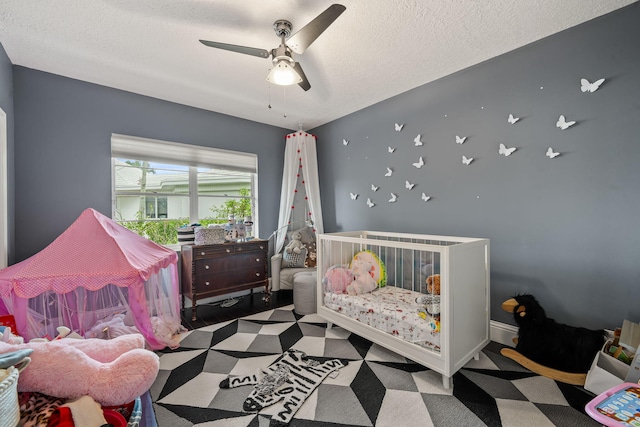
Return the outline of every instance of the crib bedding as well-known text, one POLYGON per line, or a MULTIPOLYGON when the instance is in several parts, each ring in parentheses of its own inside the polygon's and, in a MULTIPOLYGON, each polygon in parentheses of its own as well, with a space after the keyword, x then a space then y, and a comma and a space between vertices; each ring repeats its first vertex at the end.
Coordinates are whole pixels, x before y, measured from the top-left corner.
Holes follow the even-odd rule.
POLYGON ((422 307, 415 300, 425 294, 392 286, 386 286, 369 293, 357 295, 340 294, 328 292, 324 292, 324 305, 328 308, 372 327, 434 351, 440 352, 440 341, 439 324, 436 317, 426 315, 422 307))

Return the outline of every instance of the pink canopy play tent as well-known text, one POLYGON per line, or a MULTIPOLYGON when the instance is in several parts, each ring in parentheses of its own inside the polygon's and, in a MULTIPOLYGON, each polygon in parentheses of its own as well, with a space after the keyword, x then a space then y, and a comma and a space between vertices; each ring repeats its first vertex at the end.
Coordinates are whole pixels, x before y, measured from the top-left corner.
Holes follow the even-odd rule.
POLYGON ((176 252, 157 244, 130 231, 93 209, 86 209, 71 226, 42 251, 23 261, 0 271, 0 314, 11 314, 15 317, 17 332, 28 340, 45 336, 56 337, 58 326, 65 326, 85 337, 100 336, 103 331, 112 331, 114 335, 130 332, 140 332, 146 337, 149 348, 178 347, 177 333, 182 331, 179 300, 179 289, 176 252))

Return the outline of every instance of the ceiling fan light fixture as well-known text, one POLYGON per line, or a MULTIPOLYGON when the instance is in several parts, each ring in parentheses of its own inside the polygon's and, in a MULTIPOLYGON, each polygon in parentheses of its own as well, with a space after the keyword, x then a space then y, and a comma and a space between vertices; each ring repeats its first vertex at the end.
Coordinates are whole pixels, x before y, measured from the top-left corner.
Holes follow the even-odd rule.
POLYGON ((271 83, 278 85, 286 86, 300 83, 302 80, 301 76, 294 69, 295 62, 289 58, 285 58, 274 61, 274 64, 267 77, 267 80, 271 83))

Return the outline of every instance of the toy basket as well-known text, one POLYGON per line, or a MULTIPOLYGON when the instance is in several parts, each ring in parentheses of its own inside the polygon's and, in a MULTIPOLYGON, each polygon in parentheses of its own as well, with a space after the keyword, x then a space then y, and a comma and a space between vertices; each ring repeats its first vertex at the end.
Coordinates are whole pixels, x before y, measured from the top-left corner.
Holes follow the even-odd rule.
POLYGON ((19 370, 12 366, 6 369, 0 369, 0 414, 3 414, 0 418, 0 427, 13 427, 17 426, 20 419, 20 413, 18 399, 17 386, 19 374, 19 370))
POLYGON ((127 427, 138 427, 142 418, 142 408, 141 401, 140 397, 139 397, 135 399, 133 408, 132 413, 128 421, 127 427))
POLYGON ((207 245, 225 243, 225 232, 224 228, 220 227, 195 227, 195 245, 207 245))

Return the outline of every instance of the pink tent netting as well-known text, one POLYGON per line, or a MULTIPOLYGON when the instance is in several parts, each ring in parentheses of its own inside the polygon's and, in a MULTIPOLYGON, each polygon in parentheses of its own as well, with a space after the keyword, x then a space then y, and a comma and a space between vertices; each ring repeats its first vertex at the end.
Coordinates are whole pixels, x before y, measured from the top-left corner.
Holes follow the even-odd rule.
POLYGON ((0 314, 13 314, 16 320, 17 332, 28 340, 38 337, 57 335, 56 327, 66 326, 84 337, 98 336, 108 328, 115 334, 140 331, 146 338, 149 348, 178 347, 178 333, 182 331, 179 300, 177 261, 178 257, 176 253, 130 231, 93 209, 86 209, 71 226, 42 251, 23 261, 0 271, 0 314))

